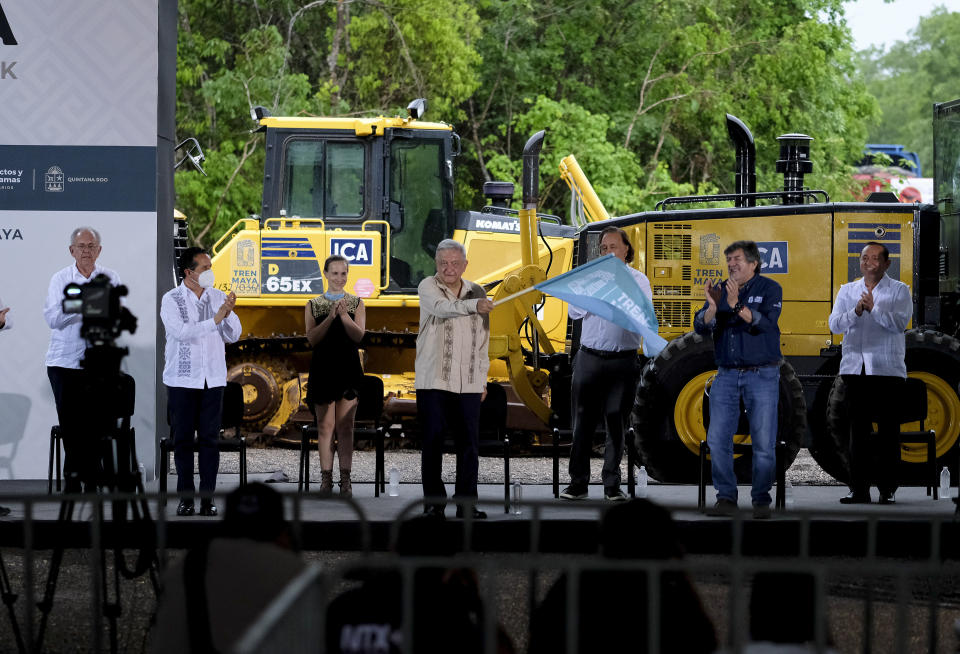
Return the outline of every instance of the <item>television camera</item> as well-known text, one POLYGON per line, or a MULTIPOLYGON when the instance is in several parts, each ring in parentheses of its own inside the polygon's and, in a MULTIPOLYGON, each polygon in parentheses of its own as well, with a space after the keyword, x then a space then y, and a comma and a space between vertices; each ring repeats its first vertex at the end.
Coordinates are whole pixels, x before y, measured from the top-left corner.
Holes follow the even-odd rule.
MULTIPOLYGON (((75 390, 77 396, 71 404, 78 415, 71 416, 69 437, 76 451, 89 448, 95 456, 85 458, 84 468, 79 472, 87 493, 99 491, 120 495, 107 500, 111 508, 107 524, 102 500, 97 499, 99 530, 108 540, 120 533, 135 533, 140 541, 139 551, 131 567, 120 544, 113 545, 114 561, 113 589, 108 589, 108 577, 105 572, 99 580, 101 596, 105 598, 102 609, 109 623, 111 651, 116 651, 117 618, 120 614, 120 576, 130 579, 148 572, 155 592, 158 588, 158 567, 150 515, 136 453, 134 429, 129 425, 134 412, 135 380, 120 370, 122 360, 129 352, 129 348, 116 346, 115 341, 123 332, 135 333, 138 320, 120 301, 129 292, 125 286, 113 286, 109 278, 101 274, 84 284, 71 283, 65 287, 62 308, 65 314, 78 314, 82 319, 80 334, 88 343, 81 364, 83 370, 82 381, 75 390)), ((35 647, 41 652, 48 617, 52 609, 64 548, 60 546, 54 549, 43 598, 38 604, 41 616, 35 647)), ((73 520, 75 500, 69 497, 61 505, 58 521, 67 523, 73 520)))

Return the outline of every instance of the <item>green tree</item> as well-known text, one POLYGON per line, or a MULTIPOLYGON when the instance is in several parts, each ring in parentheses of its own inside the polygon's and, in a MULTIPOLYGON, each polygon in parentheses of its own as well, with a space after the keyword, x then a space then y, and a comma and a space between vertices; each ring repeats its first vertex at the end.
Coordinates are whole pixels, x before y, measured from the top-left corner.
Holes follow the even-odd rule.
MULTIPOLYGON (((740 116, 756 134, 761 188, 774 188, 781 184, 773 170, 777 152, 775 136, 788 132, 806 132, 815 138, 815 172, 807 182, 842 197, 851 187, 849 164, 866 140, 865 121, 875 112, 875 105, 858 77, 839 0, 797 0, 774 4, 761 0, 678 0, 669 4, 643 0, 629 2, 552 0, 535 3, 492 0, 477 5, 485 28, 478 48, 484 60, 483 84, 467 103, 466 136, 476 184, 493 176, 488 161, 515 160, 529 133, 513 133, 527 124, 517 117, 526 114, 539 96, 606 118, 606 139, 631 153, 641 168, 630 184, 645 198, 638 201, 636 194, 617 194, 617 201, 635 211, 651 208, 659 185, 672 194, 669 181, 703 192, 733 190, 733 149, 726 134, 725 112, 740 116)), ((567 121, 569 131, 593 134, 594 124, 577 125, 583 114, 573 111, 549 124, 548 145, 559 124, 567 121)), ((544 195, 547 210, 562 213, 566 200, 559 193, 544 195)), ((582 162, 587 176, 607 175, 606 168, 595 173, 591 161, 582 162)), ((590 137, 570 145, 573 153, 592 146, 590 137)))
POLYGON ((209 179, 181 172, 175 178, 178 207, 188 215, 192 240, 208 246, 235 221, 259 210, 263 167, 262 136, 251 132, 250 109, 263 104, 273 115, 350 115, 403 114, 407 103, 416 96, 430 99, 429 119, 455 119, 460 106, 478 84, 476 72, 481 62, 471 43, 479 37, 479 21, 469 2, 462 0, 441 0, 431 3, 407 0, 261 0, 251 3, 223 3, 212 0, 181 0, 178 42, 178 130, 181 136, 197 136, 206 151, 209 179))
POLYGON ((958 96, 956 81, 960 76, 960 12, 950 12, 941 6, 920 20, 910 39, 896 42, 888 52, 873 47, 861 53, 859 63, 869 91, 876 97, 883 113, 869 125, 869 142, 898 143, 919 154, 923 174, 931 177, 933 172, 932 104, 952 100, 958 96))
POLYGON ((558 158, 574 152, 606 204, 615 214, 644 210, 667 194, 732 190, 733 151, 726 132, 724 112, 743 118, 756 135, 761 189, 781 185, 774 171, 777 134, 802 131, 814 137, 815 172, 806 182, 842 199, 851 183, 849 166, 861 150, 877 107, 858 76, 840 0, 673 0, 472 0, 264 0, 224 3, 213 0, 180 0, 178 123, 182 136, 196 135, 206 149, 211 180, 177 174, 178 205, 189 214, 193 236, 207 245, 238 218, 258 209, 263 155, 258 136, 250 134, 249 107, 260 103, 276 114, 339 115, 401 114, 410 98, 426 96, 431 104, 427 119, 453 123, 465 141, 456 177, 459 208, 478 205, 480 183, 497 177, 518 181, 520 149, 533 131, 548 129, 546 161, 541 168, 544 210, 565 216, 569 198, 555 168, 558 158))

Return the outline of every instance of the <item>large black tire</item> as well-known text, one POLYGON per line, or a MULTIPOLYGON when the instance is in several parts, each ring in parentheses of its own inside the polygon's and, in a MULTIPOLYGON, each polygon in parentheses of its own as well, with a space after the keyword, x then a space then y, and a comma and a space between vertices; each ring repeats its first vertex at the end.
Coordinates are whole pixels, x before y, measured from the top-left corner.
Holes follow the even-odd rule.
POLYGON ((817 385, 813 401, 809 407, 807 416, 810 435, 809 451, 811 455, 824 471, 838 480, 846 478, 848 467, 846 446, 840 447, 828 423, 830 398, 839 368, 840 356, 836 354, 815 372, 822 377, 817 385))
MULTIPOLYGON (((669 342, 665 349, 644 367, 631 420, 635 430, 637 450, 651 477, 662 482, 696 483, 699 477, 698 452, 699 442, 706 439, 706 427, 703 420, 703 386, 716 371, 713 340, 691 332, 669 342)), ((802 387, 793 368, 783 360, 780 367, 780 400, 778 420, 778 439, 787 442, 786 465, 791 465, 799 449, 806 426, 806 416, 802 387)), ((746 454, 735 459, 735 467, 739 481, 749 482, 751 476, 752 456, 746 454)), ((745 441, 748 434, 737 434, 735 442, 745 441)))
MULTIPOLYGON (((911 330, 906 333, 906 365, 909 376, 921 379, 927 384, 928 404, 928 416, 924 426, 935 431, 938 466, 947 466, 955 470, 958 457, 956 442, 960 432, 960 396, 957 389, 960 384, 960 340, 935 331, 911 330)), ((849 423, 845 402, 846 389, 842 379, 838 377, 831 390, 827 410, 828 438, 815 458, 828 474, 845 483, 849 481, 849 423)), ((918 479, 923 474, 926 453, 918 450, 901 451, 905 467, 901 468, 905 480, 918 479)))

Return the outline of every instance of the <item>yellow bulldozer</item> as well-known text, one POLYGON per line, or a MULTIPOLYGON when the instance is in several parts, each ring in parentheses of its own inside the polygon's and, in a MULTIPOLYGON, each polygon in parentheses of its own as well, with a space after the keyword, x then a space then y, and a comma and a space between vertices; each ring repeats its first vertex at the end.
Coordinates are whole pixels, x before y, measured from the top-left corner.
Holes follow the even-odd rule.
MULTIPOLYGON (((445 237, 465 243, 469 262, 465 277, 504 294, 570 269, 577 230, 554 216, 537 216, 534 242, 526 242, 522 258, 520 242, 532 232, 520 229, 522 213, 508 208, 514 184, 493 182, 484 186, 491 203, 480 211, 454 210, 453 160, 459 153, 459 138, 450 125, 424 121, 425 100, 411 102, 407 117, 345 118, 274 117, 261 107, 256 109, 257 128, 265 132, 266 156, 261 214, 237 222, 213 245, 212 258, 218 288, 238 294, 237 311, 244 329, 243 338, 228 350, 228 379, 243 384, 247 425, 274 434, 292 419, 309 420, 301 404, 310 356, 303 325, 304 303, 323 291, 322 264, 329 255, 340 254, 350 262, 347 290, 365 299, 368 331, 361 345, 365 373, 382 376, 387 394, 385 412, 394 423, 414 414, 413 369, 419 310, 417 284, 434 272, 435 245, 445 237)), ((567 335, 566 305, 556 299, 542 299, 536 307, 499 308, 492 319, 491 377, 510 382, 508 428, 545 431, 550 415, 546 373, 527 366, 531 349, 549 354, 565 351, 567 335)))

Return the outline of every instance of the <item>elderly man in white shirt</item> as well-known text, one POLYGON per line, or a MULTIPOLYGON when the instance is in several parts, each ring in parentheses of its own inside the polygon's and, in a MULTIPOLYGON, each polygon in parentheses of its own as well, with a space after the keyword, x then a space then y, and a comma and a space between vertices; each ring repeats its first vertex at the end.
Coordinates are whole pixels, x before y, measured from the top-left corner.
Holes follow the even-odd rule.
MULTIPOLYGON (((606 437, 601 477, 604 487, 604 498, 613 501, 625 501, 626 497, 620 488, 621 481, 620 464, 623 455, 625 423, 634 400, 638 378, 638 353, 643 338, 589 312, 569 305, 568 312, 570 319, 582 319, 580 345, 575 361, 571 392, 573 440, 569 462, 570 485, 561 492, 561 499, 578 500, 587 499, 590 474, 590 458, 594 433, 601 416, 605 419, 606 437)), ((628 265, 634 258, 634 249, 623 229, 610 226, 601 232, 600 255, 613 254, 625 264, 645 295, 652 299, 651 287, 646 275, 628 265)))
MULTIPOLYGON (((437 246, 435 257, 437 274, 423 280, 418 287, 420 306, 420 326, 416 345, 415 378, 417 413, 423 432, 421 471, 424 498, 446 498, 446 491, 441 476, 443 438, 447 427, 454 433, 458 450, 455 498, 477 498, 479 454, 479 417, 488 371, 489 314, 493 306, 482 286, 461 278, 468 264, 463 244, 451 239, 444 239, 437 246)), ((425 514, 444 517, 445 504, 425 504, 425 514)), ((476 520, 486 518, 486 513, 473 506, 472 515, 476 520)), ((457 517, 463 517, 463 507, 457 506, 457 517)))
POLYGON ((829 319, 831 332, 844 335, 840 373, 847 389, 847 404, 850 414, 851 433, 850 450, 850 493, 839 501, 845 504, 870 503, 870 468, 871 448, 869 442, 873 421, 878 424, 877 442, 878 460, 877 478, 880 504, 895 503, 896 473, 900 457, 898 404, 896 400, 906 377, 905 354, 905 330, 912 316, 913 307, 909 286, 889 277, 886 272, 890 265, 888 249, 882 243, 870 242, 862 250, 860 261, 862 278, 841 286, 829 319))
POLYGON ((86 343, 80 333, 82 319, 80 314, 65 314, 62 309, 63 290, 70 283, 85 284, 102 274, 107 276, 114 287, 121 284, 117 273, 96 263, 102 249, 100 234, 94 228, 83 226, 71 232, 69 251, 75 262, 55 273, 51 279, 44 307, 44 317, 52 332, 46 357, 47 370, 54 396, 65 454, 64 463, 65 493, 81 492, 81 485, 89 492, 94 491, 99 467, 96 442, 86 442, 81 420, 84 407, 78 405, 83 389, 83 373, 80 362, 86 349, 86 343))
MULTIPOLYGON (((178 480, 177 491, 183 493, 194 493, 193 441, 196 432, 201 494, 215 491, 220 452, 216 442, 221 424, 222 401, 226 378, 225 343, 237 342, 241 334, 241 324, 234 310, 237 296, 232 292, 227 294, 213 287, 215 280, 210 257, 200 248, 193 247, 184 251, 178 263, 185 276, 183 283, 163 296, 161 303, 161 318, 166 334, 165 362, 163 381, 167 388, 178 480)), ((176 515, 185 516, 194 515, 194 501, 192 497, 180 500, 176 515)), ((201 498, 200 515, 215 516, 218 510, 209 496, 201 498)))

